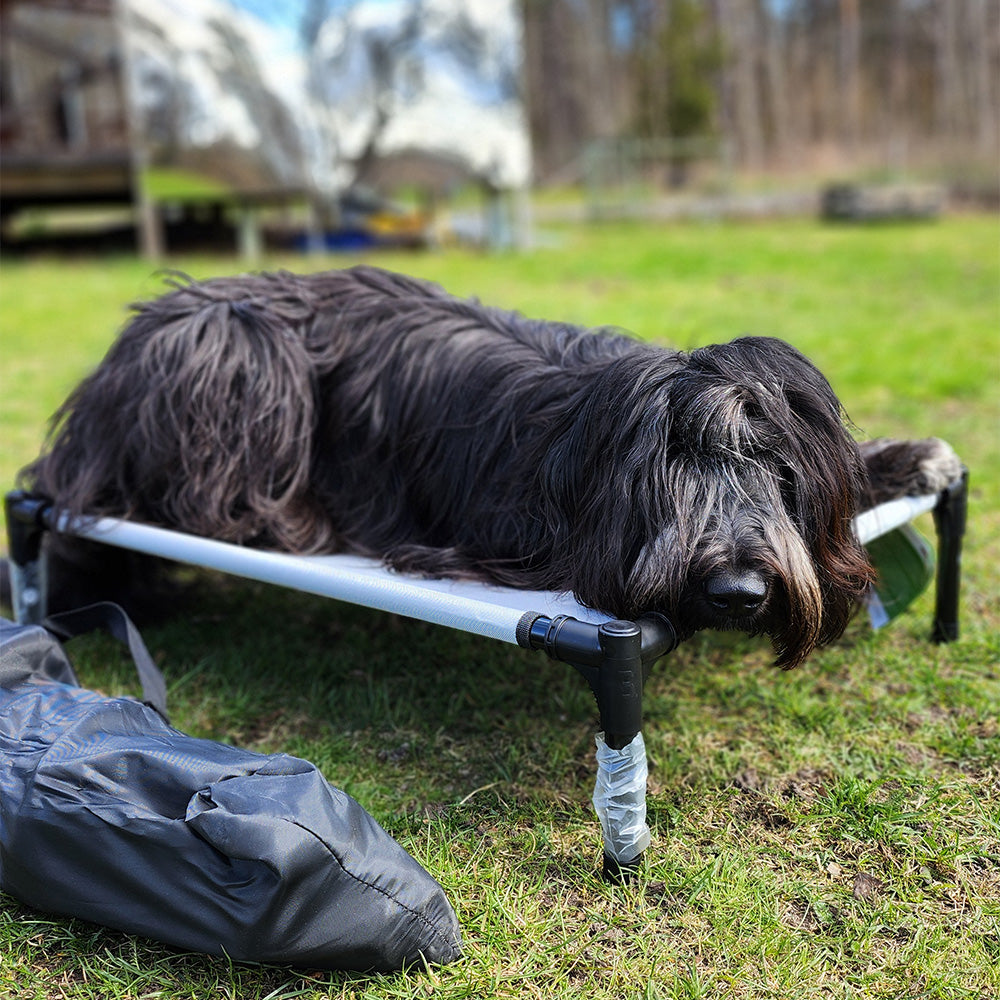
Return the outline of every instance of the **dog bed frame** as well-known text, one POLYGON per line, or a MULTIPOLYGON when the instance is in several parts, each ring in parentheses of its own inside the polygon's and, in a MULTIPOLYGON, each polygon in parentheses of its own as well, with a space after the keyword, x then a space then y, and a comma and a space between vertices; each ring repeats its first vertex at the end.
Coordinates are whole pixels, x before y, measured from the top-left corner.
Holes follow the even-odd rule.
MULTIPOLYGON (((14 613, 18 623, 40 623, 46 616, 43 538, 47 531, 55 530, 126 549, 415 618, 537 650, 578 670, 590 686, 597 701, 601 732, 597 738, 597 779, 594 802, 603 830, 606 878, 621 878, 639 862, 650 837, 645 821, 645 753, 641 735, 643 687, 654 661, 677 647, 677 637, 668 619, 655 613, 633 622, 617 620, 579 605, 571 595, 514 589, 467 581, 431 580, 397 573, 370 559, 350 555, 300 556, 247 548, 133 522, 108 518, 71 522, 44 499, 16 490, 5 497, 14 613)), ((936 602, 932 639, 938 643, 957 639, 961 543, 966 519, 967 483, 965 478, 940 494, 894 500, 857 515, 854 531, 864 545, 906 524, 927 511, 933 512, 937 538, 936 602)))

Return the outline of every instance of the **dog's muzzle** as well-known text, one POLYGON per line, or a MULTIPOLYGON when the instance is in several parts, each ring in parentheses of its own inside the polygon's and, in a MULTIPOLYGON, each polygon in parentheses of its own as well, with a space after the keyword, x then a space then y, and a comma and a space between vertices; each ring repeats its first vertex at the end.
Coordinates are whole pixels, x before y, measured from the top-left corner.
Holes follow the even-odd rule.
POLYGON ((737 621, 749 618, 763 606, 768 594, 768 584, 764 577, 752 570, 716 573, 703 583, 705 600, 714 613, 721 618, 737 621))

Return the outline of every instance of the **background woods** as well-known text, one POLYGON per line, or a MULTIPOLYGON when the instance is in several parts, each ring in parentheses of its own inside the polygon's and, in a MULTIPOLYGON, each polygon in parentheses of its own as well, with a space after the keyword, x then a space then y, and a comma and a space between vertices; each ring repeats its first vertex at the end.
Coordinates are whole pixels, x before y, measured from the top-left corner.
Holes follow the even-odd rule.
POLYGON ((894 170, 995 164, 1000 80, 1000 5, 993 0, 521 0, 525 39, 526 82, 536 171, 541 181, 573 178, 583 149, 594 139, 633 136, 678 139, 695 135, 722 139, 735 167, 758 170, 778 167, 812 169, 849 163, 894 170))

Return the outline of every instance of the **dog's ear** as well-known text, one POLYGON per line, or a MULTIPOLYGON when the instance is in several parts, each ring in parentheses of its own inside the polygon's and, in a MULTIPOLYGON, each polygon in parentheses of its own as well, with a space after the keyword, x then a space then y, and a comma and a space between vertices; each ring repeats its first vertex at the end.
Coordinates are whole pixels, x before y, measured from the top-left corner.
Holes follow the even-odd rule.
POLYGON ((859 450, 846 428, 842 407, 827 379, 805 356, 786 343, 770 338, 752 338, 752 347, 781 377, 780 388, 784 404, 774 424, 776 448, 774 458, 782 473, 781 490, 785 508, 805 541, 816 569, 823 595, 823 616, 818 644, 831 642, 841 635, 858 601, 871 582, 874 574, 862 547, 855 538, 852 521, 859 504, 865 474, 859 450))
POLYGON ((643 549, 654 544, 669 519, 668 445, 670 432, 667 399, 671 379, 682 362, 674 352, 651 352, 644 346, 602 367, 587 387, 580 404, 547 456, 540 483, 542 506, 552 520, 549 526, 553 542, 551 559, 564 564, 566 575, 575 581, 575 594, 582 603, 631 619, 650 609, 639 601, 633 571, 643 549))

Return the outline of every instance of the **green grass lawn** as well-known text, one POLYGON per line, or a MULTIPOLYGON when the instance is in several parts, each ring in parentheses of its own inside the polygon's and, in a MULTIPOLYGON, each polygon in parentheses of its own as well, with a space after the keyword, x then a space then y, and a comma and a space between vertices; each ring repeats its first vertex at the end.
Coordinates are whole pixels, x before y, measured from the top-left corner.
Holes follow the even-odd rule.
MULTIPOLYGON (((462 922, 467 957, 453 966, 405 975, 371 976, 230 965, 0 900, 0 994, 18 998, 559 997, 984 998, 1000 993, 1000 261, 997 218, 951 218, 929 225, 825 227, 811 221, 661 226, 626 224, 548 230, 544 248, 525 254, 382 255, 374 262, 440 280, 450 290, 540 316, 625 327, 649 339, 686 348, 747 333, 772 333, 797 345, 825 371, 862 436, 943 436, 952 442, 972 471, 972 494, 963 579, 963 638, 944 648, 927 643, 933 599, 927 593, 889 629, 873 634, 859 618, 841 641, 788 675, 773 669, 765 642, 726 635, 700 635, 657 665, 646 689, 645 736, 650 758, 649 817, 655 838, 640 878, 631 887, 610 887, 599 879, 600 834, 591 810, 595 708, 585 683, 568 668, 535 654, 427 625, 256 585, 212 577, 199 578, 195 613, 145 633, 169 680, 173 722, 192 734, 307 757, 356 798, 442 883, 462 922)), ((9 484, 40 447, 47 417, 111 342, 128 302, 157 294, 163 282, 142 261, 4 260, 0 290, 0 481, 9 484)), ((110 641, 92 637, 70 646, 84 684, 112 693, 138 691, 125 660, 110 641)), ((170 262, 198 278, 235 269, 233 261, 199 258, 170 262)), ((265 265, 316 269, 354 262, 340 258, 276 258, 265 265)))

